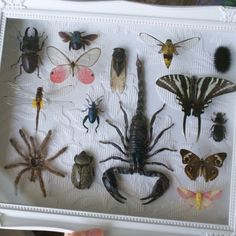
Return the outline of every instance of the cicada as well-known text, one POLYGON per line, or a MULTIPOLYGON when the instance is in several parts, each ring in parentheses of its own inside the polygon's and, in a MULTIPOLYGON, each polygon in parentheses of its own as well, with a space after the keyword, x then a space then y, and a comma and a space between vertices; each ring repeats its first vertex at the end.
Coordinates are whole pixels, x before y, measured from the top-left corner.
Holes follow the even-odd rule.
POLYGON ((51 63, 55 65, 56 67, 52 69, 51 73, 50 74, 50 78, 53 83, 60 83, 67 79, 71 75, 79 80, 83 83, 85 84, 89 84, 93 82, 95 78, 93 71, 88 67, 90 67, 94 65, 98 60, 100 56, 102 50, 98 48, 94 48, 87 51, 81 55, 74 61, 72 60, 61 51, 55 47, 51 46, 47 46, 47 54, 51 63))
POLYGON ((142 40, 146 43, 151 46, 159 46, 160 48, 159 53, 163 54, 163 56, 164 62, 167 68, 169 68, 171 64, 173 57, 173 55, 179 55, 179 52, 180 48, 184 50, 187 49, 185 50, 189 49, 194 46, 199 42, 200 38, 198 37, 194 37, 183 40, 176 43, 173 43, 171 39, 167 39, 165 43, 154 37, 153 36, 146 33, 140 33, 139 35, 142 40))

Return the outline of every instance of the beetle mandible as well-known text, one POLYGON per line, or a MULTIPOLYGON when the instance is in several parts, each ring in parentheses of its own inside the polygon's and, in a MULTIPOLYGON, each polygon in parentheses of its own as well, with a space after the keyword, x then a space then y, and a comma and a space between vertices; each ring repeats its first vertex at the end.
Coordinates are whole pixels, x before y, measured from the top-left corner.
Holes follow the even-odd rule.
POLYGON ((23 37, 21 34, 16 38, 19 40, 20 44, 20 50, 22 53, 17 62, 10 67, 12 67, 19 64, 19 63, 21 59, 20 69, 20 73, 14 78, 16 78, 22 74, 22 66, 26 73, 33 73, 37 68, 37 75, 40 79, 39 72, 39 61, 42 65, 43 64, 39 55, 38 54, 39 51, 41 51, 44 45, 45 41, 48 37, 46 36, 43 40, 41 44, 41 46, 39 46, 39 39, 43 37, 44 33, 40 36, 39 37, 38 32, 36 28, 33 28, 34 32, 34 34, 29 36, 29 31, 30 27, 27 27, 23 37))

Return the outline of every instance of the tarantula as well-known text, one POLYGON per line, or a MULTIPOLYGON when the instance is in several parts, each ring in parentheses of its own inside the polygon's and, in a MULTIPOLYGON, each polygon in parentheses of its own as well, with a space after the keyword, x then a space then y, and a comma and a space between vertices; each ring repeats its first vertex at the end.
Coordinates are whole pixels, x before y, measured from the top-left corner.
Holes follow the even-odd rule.
POLYGON ((42 171, 45 170, 49 171, 51 173, 61 177, 66 177, 63 173, 53 169, 48 165, 57 158, 67 150, 67 146, 61 149, 55 154, 49 158, 47 158, 45 151, 47 147, 52 134, 52 130, 49 130, 46 136, 40 145, 36 147, 35 137, 30 136, 28 141, 27 135, 21 128, 19 131, 20 135, 24 142, 27 148, 27 152, 22 152, 19 147, 18 143, 15 139, 11 138, 10 143, 18 154, 23 158, 25 162, 19 162, 7 165, 3 168, 9 169, 21 166, 25 167, 20 171, 16 177, 14 184, 15 184, 15 190, 17 194, 17 186, 23 174, 28 171, 31 171, 30 181, 35 182, 37 178, 39 179, 40 187, 44 197, 47 196, 45 187, 42 175, 42 171))

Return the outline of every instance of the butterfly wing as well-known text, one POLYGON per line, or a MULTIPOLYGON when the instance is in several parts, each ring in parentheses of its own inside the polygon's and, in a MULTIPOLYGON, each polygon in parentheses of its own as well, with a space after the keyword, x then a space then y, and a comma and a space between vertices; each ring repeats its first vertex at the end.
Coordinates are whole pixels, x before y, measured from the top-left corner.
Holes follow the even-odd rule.
POLYGON ((85 84, 89 84, 92 83, 95 79, 95 77, 93 71, 89 68, 85 66, 76 66, 75 69, 75 77, 83 83, 85 84))
POLYGON ((71 73, 71 69, 70 65, 59 65, 52 69, 52 71, 50 73, 50 80, 54 83, 61 83, 69 77, 71 73))
POLYGON ((60 83, 67 79, 71 73, 71 61, 65 54, 55 47, 51 46, 48 46, 47 49, 47 53, 48 57, 52 64, 54 64, 56 67, 52 69, 51 73, 50 74, 50 80, 54 83, 60 83))
POLYGON ((172 75, 166 75, 162 77, 161 77, 156 81, 156 85, 167 90, 172 93, 176 95, 176 98, 181 106, 182 106, 182 111, 184 112, 183 127, 184 134, 185 136, 186 124, 186 118, 191 115, 192 104, 193 96, 193 90, 191 85, 193 81, 191 81, 191 78, 187 76, 179 74, 174 74, 172 75))
POLYGON ((217 200, 221 197, 222 193, 222 190, 215 190, 211 191, 203 193, 202 208, 205 209, 207 208, 212 204, 213 200, 217 200))
POLYGON ((143 42, 144 42, 150 46, 163 46, 164 44, 164 43, 151 35, 141 32, 143 33, 139 33, 139 36, 143 42))
POLYGON ((94 65, 98 60, 101 54, 101 49, 97 48, 92 48, 94 49, 91 49, 87 51, 78 58, 75 62, 76 65, 90 67, 94 65))
POLYGON ((209 156, 204 160, 203 175, 205 179, 206 182, 214 180, 218 175, 218 171, 217 167, 222 167, 223 165, 223 163, 227 156, 227 154, 222 152, 223 153, 217 153, 209 156))
POLYGON ((55 66, 68 64, 69 65, 71 64, 71 60, 61 51, 55 47, 53 46, 48 46, 46 50, 47 54, 48 57, 52 64, 55 65, 55 66))
POLYGON ((87 67, 89 67, 93 66, 98 60, 101 54, 101 49, 97 48, 94 48, 89 50, 83 54, 76 60, 75 64, 75 75, 78 80, 85 84, 89 84, 93 82, 95 78, 94 74, 92 70, 87 67))
POLYGON ((189 38, 178 42, 174 44, 174 46, 178 54, 180 53, 180 54, 187 50, 192 48, 193 47, 200 41, 200 37, 191 37, 193 38, 189 38))
POLYGON ((180 153, 182 157, 182 163, 187 165, 186 166, 185 169, 184 169, 187 176, 192 180, 196 180, 199 175, 200 175, 201 171, 201 159, 195 154, 190 151, 185 149, 181 149, 180 152, 180 153))

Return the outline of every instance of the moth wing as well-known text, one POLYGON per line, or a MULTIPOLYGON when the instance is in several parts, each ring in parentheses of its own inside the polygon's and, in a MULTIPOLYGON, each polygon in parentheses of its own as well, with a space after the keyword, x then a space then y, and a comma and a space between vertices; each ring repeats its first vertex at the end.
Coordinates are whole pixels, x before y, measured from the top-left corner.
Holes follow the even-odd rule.
POLYGON ((164 44, 164 43, 151 35, 141 32, 143 33, 139 33, 139 36, 143 42, 144 42, 150 46, 163 46, 164 44))
POLYGON ((67 65, 59 65, 52 69, 51 73, 50 74, 50 80, 54 83, 61 83, 68 78, 71 74, 71 69, 70 65, 66 64, 67 65))
POLYGON ((80 66, 76 65, 75 68, 75 77, 83 83, 85 84, 89 84, 93 82, 95 80, 95 76, 92 70, 86 66, 80 66))
POLYGON ((185 188, 181 187, 177 187, 177 191, 180 196, 185 199, 194 198, 195 198, 195 195, 197 195, 193 192, 185 188))
POLYGON ((188 116, 192 115, 191 114, 191 110, 192 106, 190 98, 190 82, 191 78, 187 76, 179 74, 174 74, 172 75, 166 75, 161 77, 156 81, 156 85, 167 90, 172 93, 176 95, 177 99, 182 107, 183 112, 188 116))
POLYGON ((216 200, 220 198, 221 197, 222 191, 220 190, 213 190, 215 191, 211 191, 204 193, 203 192, 202 208, 205 209, 207 208, 212 204, 213 200, 216 200))
POLYGON ((192 48, 193 47, 200 41, 200 37, 191 37, 193 38, 189 38, 178 42, 174 44, 174 46, 178 54, 182 54, 185 51, 192 48))
POLYGON ((210 191, 203 193, 203 197, 211 200, 218 200, 222 195, 222 190, 214 190, 210 191))
MULTIPOLYGON (((118 76, 113 66, 113 60, 112 60, 110 72, 110 83, 112 91, 113 92, 117 90, 121 93, 123 92, 125 88, 126 76, 126 66, 124 66, 124 67, 119 75, 118 76)), ((125 65, 127 64, 125 63, 124 63, 125 65)))
POLYGON ((61 38, 63 41, 63 42, 67 42, 70 41, 72 34, 70 33, 65 32, 61 31, 58 33, 61 38))
POLYGON ((192 180, 196 180, 197 176, 198 178, 201 172, 201 161, 199 157, 195 154, 190 151, 185 149, 181 149, 180 152, 180 153, 182 157, 182 163, 187 165, 186 166, 185 169, 184 169, 187 176, 192 180))
POLYGON ((79 66, 90 67, 94 65, 98 60, 101 54, 101 49, 97 48, 92 48, 94 49, 91 49, 87 51, 78 58, 75 62, 75 64, 79 66))
POLYGON ((68 64, 69 65, 71 64, 71 60, 61 51, 55 47, 53 46, 48 46, 46 50, 47 54, 48 57, 52 64, 56 66, 60 65, 64 65, 68 64))

